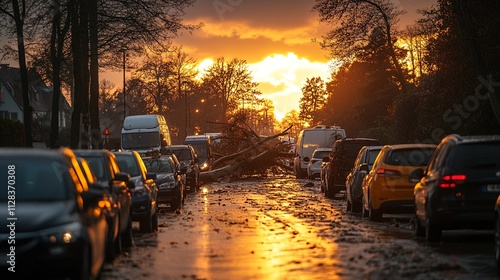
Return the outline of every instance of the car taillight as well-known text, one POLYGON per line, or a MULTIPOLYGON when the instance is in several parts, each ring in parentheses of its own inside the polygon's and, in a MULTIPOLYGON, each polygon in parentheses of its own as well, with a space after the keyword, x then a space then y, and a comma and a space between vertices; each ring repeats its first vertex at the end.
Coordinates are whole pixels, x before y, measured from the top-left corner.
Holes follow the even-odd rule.
POLYGON ((439 187, 442 188, 455 188, 459 182, 460 184, 466 180, 466 175, 460 174, 455 174, 451 175, 447 175, 443 176, 439 184, 439 187))
POLYGON ((376 171, 377 174, 382 175, 401 175, 401 173, 400 172, 396 170, 392 170, 383 168, 378 168, 376 171))

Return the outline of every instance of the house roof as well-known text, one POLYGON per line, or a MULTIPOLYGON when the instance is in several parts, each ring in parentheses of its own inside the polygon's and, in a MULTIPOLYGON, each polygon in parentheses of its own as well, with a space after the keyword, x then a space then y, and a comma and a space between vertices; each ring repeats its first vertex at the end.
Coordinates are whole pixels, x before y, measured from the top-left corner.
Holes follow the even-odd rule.
MULTIPOLYGON (((53 88, 45 85, 40 75, 33 70, 28 70, 29 90, 30 105, 32 106, 34 111, 45 112, 50 112, 52 105, 53 88)), ((0 83, 2 83, 9 93, 14 99, 19 107, 19 108, 23 109, 23 103, 21 83, 21 77, 19 68, 10 67, 8 64, 0 64, 0 83)), ((64 97, 61 94, 60 103, 60 108, 62 109, 69 110, 70 106, 64 97)))

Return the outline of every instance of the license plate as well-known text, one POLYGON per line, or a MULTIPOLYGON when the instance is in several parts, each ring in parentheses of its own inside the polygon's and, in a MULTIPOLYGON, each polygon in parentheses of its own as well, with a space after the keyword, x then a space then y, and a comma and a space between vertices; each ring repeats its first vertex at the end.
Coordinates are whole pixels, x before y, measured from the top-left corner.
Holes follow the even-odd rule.
POLYGON ((490 192, 500 192, 500 184, 491 184, 487 185, 487 191, 490 192))

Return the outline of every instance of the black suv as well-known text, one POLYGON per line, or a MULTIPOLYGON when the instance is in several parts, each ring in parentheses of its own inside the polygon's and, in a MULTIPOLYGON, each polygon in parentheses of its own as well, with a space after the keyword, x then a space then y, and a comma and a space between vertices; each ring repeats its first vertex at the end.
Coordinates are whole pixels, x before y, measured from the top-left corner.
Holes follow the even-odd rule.
POLYGON ((181 165, 181 168, 187 167, 186 174, 186 184, 190 187, 190 191, 199 190, 200 186, 201 186, 199 160, 194 149, 191 145, 171 145, 166 147, 164 153, 169 154, 175 154, 181 165))
POLYGON ((334 141, 329 159, 329 167, 325 175, 325 196, 331 198, 335 198, 337 194, 346 189, 346 178, 353 165, 357 155, 363 146, 379 146, 380 144, 378 140, 369 138, 345 138, 334 141))
POLYGON ((158 228, 158 189, 154 180, 157 179, 156 173, 149 173, 142 159, 137 151, 123 151, 119 152, 114 152, 119 166, 125 172, 130 173, 130 181, 134 183, 135 187, 132 192, 132 220, 140 222, 140 230, 143 232, 152 232, 158 228))
POLYGON ((111 200, 113 212, 108 218, 108 222, 110 226, 107 249, 106 253, 108 262, 115 258, 115 254, 122 253, 122 247, 133 247, 131 207, 132 203, 131 196, 131 190, 134 186, 129 181, 129 174, 120 170, 114 154, 107 150, 81 150, 74 150, 75 155, 83 158, 88 162, 98 182, 104 185, 108 188, 108 192, 111 196, 111 200), (109 248, 112 244, 114 248, 109 248))
POLYGON ((415 210, 414 227, 416 236, 425 236, 428 241, 440 241, 442 230, 467 229, 493 229, 495 214, 494 210, 495 203, 500 193, 500 135, 490 136, 462 136, 454 134, 445 137, 437 147, 430 160, 426 170, 420 168, 410 172, 410 182, 417 182, 414 188, 415 210))

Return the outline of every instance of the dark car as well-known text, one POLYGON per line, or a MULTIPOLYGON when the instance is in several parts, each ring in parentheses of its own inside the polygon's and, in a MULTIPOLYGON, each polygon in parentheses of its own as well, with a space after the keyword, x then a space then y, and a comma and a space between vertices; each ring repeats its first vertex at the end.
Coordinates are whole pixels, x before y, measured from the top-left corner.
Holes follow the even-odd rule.
POLYGON ((197 190, 201 187, 200 174, 199 161, 193 147, 189 145, 171 145, 166 147, 165 152, 167 154, 175 154, 182 166, 187 166, 186 175, 187 185, 189 186, 191 191, 197 190))
POLYGON ((0 180, 4 182, 5 190, 0 196, 0 207, 5 210, 0 211, 0 219, 8 224, 0 228, 0 267, 3 279, 25 276, 24 279, 47 279, 51 278, 98 279, 105 261, 105 249, 107 228, 106 215, 107 207, 102 203, 103 197, 100 185, 88 184, 74 154, 70 149, 62 148, 58 150, 14 149, 2 148, 0 160, 0 180), (9 273, 10 277, 5 277, 4 273, 9 273), (13 274, 10 270, 16 270, 13 274))
POLYGON ((346 189, 347 211, 356 212, 361 212, 362 208, 362 199, 363 195, 362 188, 362 183, 364 178, 368 173, 371 169, 374 162, 379 153, 383 146, 363 146, 359 152, 355 160, 352 168, 346 178, 346 189))
POLYGON ((182 207, 185 197, 185 176, 186 166, 182 169, 180 168, 180 164, 175 162, 174 159, 175 155, 164 155, 157 157, 143 157, 144 164, 145 164, 148 171, 156 173, 157 175, 155 182, 158 187, 158 204, 169 204, 171 209, 175 210, 182 207))
POLYGON ((346 186, 345 184, 347 175, 352 167, 360 149, 364 146, 380 146, 379 140, 367 138, 344 138, 335 141, 332 147, 332 150, 330 154, 330 160, 329 167, 325 175, 325 196, 331 198, 335 198, 341 191, 345 190, 346 186))
POLYGON ((132 220, 140 222, 140 230, 143 232, 152 232, 158 228, 158 188, 154 181, 157 178, 156 173, 149 173, 139 153, 135 151, 122 151, 120 152, 114 152, 121 170, 130 174, 130 181, 134 183, 134 188, 132 191, 132 220))
POLYGON ((76 155, 85 159, 90 166, 93 174, 96 178, 97 182, 105 186, 104 194, 109 194, 113 212, 108 217, 108 221, 110 228, 108 235, 108 247, 106 253, 108 261, 111 261, 116 255, 122 253, 123 247, 127 248, 133 246, 131 207, 132 203, 130 188, 133 188, 133 184, 129 183, 129 174, 121 171, 119 167, 114 154, 107 150, 73 150, 76 155))
POLYGON ((443 139, 434 152, 425 170, 421 168, 411 172, 410 181, 417 182, 414 188, 415 214, 415 235, 420 236, 425 236, 428 241, 439 241, 443 230, 470 229, 493 229, 495 216, 494 207, 500 192, 500 136, 471 136, 449 135, 443 139))

